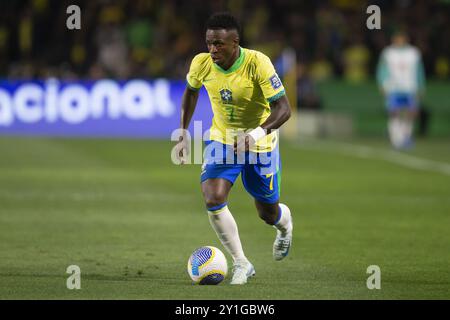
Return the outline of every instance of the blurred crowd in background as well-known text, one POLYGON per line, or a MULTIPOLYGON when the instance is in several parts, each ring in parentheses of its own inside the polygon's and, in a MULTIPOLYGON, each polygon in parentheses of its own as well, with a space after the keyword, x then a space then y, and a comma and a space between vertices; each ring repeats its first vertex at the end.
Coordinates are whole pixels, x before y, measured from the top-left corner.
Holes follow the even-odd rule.
POLYGON ((207 50, 204 41, 205 23, 210 14, 217 11, 230 11, 241 21, 243 29, 241 46, 263 51, 273 59, 277 58, 284 48, 290 47, 296 50, 299 77, 306 75, 317 81, 338 77, 355 82, 373 79, 379 54, 384 47, 389 44, 392 31, 400 27, 408 31, 411 42, 421 50, 427 76, 449 80, 450 68, 450 0, 419 1, 405 0, 364 1, 358 0, 302 1, 278 0, 264 1, 254 0, 207 1, 201 0, 84 0, 17 0, 0 2, 0 78, 21 79, 57 77, 67 79, 95 79, 107 77, 126 79, 135 77, 184 79, 192 58, 196 53, 207 50), (381 7, 381 30, 369 30, 366 26, 366 7, 372 3, 381 7), (66 25, 66 7, 76 3, 81 9, 81 30, 67 30, 66 25))

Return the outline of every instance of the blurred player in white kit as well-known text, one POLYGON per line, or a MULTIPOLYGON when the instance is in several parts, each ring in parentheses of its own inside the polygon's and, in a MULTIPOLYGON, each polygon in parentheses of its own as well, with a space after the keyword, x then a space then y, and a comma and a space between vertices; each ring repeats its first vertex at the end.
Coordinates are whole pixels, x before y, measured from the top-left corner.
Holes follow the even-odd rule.
POLYGON ((385 48, 381 53, 377 68, 377 81, 379 86, 385 97, 386 107, 389 115, 388 126, 388 130, 390 141, 394 148, 402 149, 411 147, 413 144, 413 132, 414 122, 418 114, 420 98, 423 96, 425 87, 425 74, 421 54, 418 48, 413 46, 408 43, 408 36, 406 32, 402 30, 397 30, 392 37, 392 44, 385 48))

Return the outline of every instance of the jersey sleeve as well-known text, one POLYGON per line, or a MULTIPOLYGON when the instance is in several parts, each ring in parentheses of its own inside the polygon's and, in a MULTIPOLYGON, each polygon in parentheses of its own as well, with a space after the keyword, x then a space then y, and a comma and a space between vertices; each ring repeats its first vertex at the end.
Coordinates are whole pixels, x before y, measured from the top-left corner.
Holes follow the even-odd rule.
POLYGON ((191 63, 189 71, 186 77, 187 85, 190 89, 197 91, 198 90, 202 87, 204 75, 202 64, 203 60, 204 60, 202 56, 198 55, 193 58, 193 59, 191 63))
POLYGON ((284 87, 271 61, 266 55, 259 53, 257 57, 256 74, 256 80, 259 84, 265 98, 270 102, 272 102, 278 99, 285 94, 284 87))

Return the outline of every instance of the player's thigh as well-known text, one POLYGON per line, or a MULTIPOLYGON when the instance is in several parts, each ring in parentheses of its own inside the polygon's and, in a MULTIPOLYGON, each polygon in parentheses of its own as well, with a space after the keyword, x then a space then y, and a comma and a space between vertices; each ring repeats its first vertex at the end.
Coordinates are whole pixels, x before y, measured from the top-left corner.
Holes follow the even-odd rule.
POLYGON ((277 150, 276 150, 270 154, 268 160, 258 161, 258 164, 246 164, 242 172, 242 181, 244 186, 247 191, 258 203, 262 203, 261 208, 271 207, 263 204, 274 204, 278 202, 280 193, 281 173, 281 161, 277 150))
POLYGON ((204 161, 200 177, 202 193, 207 207, 209 208, 221 205, 226 201, 230 190, 236 179, 241 172, 242 166, 228 160, 229 156, 233 160, 234 153, 231 147, 216 141, 209 141, 205 143, 204 161))
POLYGON ((204 199, 205 203, 208 208, 220 205, 226 202, 229 193, 232 187, 232 183, 228 180, 223 178, 213 178, 205 180, 201 183, 202 192, 204 199))
POLYGON ((240 173, 242 166, 231 164, 213 164, 215 163, 205 165, 201 174, 201 187, 206 206, 209 208, 221 205, 227 201, 228 195, 236 179, 240 173))

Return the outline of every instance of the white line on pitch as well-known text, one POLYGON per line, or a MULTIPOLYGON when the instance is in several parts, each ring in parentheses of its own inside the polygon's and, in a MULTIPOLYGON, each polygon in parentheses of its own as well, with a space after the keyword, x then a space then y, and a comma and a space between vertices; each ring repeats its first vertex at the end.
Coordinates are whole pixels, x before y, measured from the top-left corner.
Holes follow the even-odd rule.
POLYGON ((389 150, 385 150, 378 148, 364 146, 341 142, 332 142, 330 141, 324 142, 316 140, 312 140, 312 143, 302 144, 296 144, 299 148, 304 148, 322 150, 326 149, 340 152, 347 155, 355 156, 361 158, 366 158, 379 159, 387 161, 406 167, 418 170, 423 170, 437 172, 443 174, 450 175, 450 164, 443 162, 421 158, 414 156, 401 153, 397 151, 389 150))

